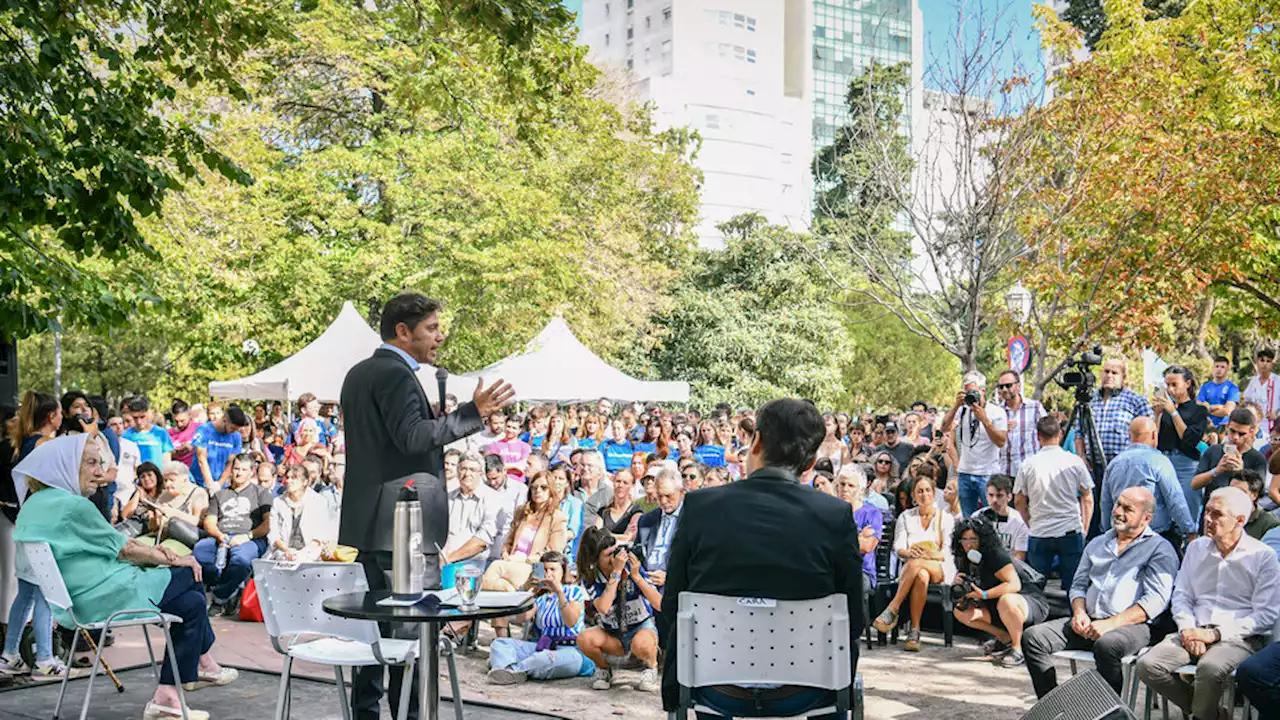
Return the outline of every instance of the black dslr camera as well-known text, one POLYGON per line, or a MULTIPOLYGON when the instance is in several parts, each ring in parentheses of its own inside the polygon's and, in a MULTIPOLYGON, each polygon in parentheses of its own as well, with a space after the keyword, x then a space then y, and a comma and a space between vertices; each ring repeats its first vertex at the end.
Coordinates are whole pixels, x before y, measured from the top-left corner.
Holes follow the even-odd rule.
POLYGON ((979 391, 975 390, 970 390, 965 392, 964 400, 966 405, 975 406, 981 403, 981 395, 979 391))
POLYGON ((976 589, 976 584, 966 576, 964 576, 955 583, 950 586, 950 591, 955 609, 962 610, 967 610, 976 605, 978 601, 966 596, 976 589))

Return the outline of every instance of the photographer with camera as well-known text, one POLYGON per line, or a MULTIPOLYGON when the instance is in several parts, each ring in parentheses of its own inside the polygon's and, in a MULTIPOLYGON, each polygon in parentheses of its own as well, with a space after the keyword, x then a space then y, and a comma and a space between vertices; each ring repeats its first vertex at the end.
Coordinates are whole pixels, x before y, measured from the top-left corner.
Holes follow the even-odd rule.
POLYGON ((633 655, 645 665, 636 689, 653 693, 660 688, 657 670, 658 639, 655 612, 661 609, 662 594, 651 584, 633 545, 618 543, 614 536, 602 528, 589 528, 584 532, 577 559, 578 577, 588 591, 592 608, 600 622, 598 626, 585 629, 578 636, 577 644, 580 651, 594 663, 596 668, 592 685, 594 690, 607 690, 612 687, 613 671, 605 655, 620 656, 633 655))
POLYGON ((952 550, 958 571, 949 591, 955 603, 953 614, 961 623, 995 636, 981 646, 986 654, 1000 658, 1003 667, 1017 667, 1025 664, 1022 648, 1023 628, 1046 621, 1049 616, 1049 606, 1043 594, 1044 577, 1024 564, 1015 562, 997 535, 994 527, 982 519, 968 518, 956 524, 951 538, 952 550))
POLYGON ((1007 442, 1007 416, 1004 409, 988 401, 985 395, 986 379, 980 372, 970 371, 963 376, 963 389, 957 393, 953 406, 944 417, 941 428, 944 433, 956 428, 952 436, 952 444, 959 458, 957 469, 958 489, 963 516, 970 516, 985 503, 987 478, 1002 471, 1001 450, 1007 442))

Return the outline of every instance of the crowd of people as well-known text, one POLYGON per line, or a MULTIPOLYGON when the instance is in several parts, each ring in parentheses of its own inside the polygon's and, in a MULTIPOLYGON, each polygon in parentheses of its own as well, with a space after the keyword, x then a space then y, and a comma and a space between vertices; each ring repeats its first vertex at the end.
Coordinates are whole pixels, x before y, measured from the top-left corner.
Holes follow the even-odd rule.
MULTIPOLYGON (((864 594, 884 586, 873 624, 881 633, 905 625, 904 651, 920 651, 922 621, 931 585, 953 596, 955 619, 990 636, 982 649, 1006 667, 1027 666, 1038 696, 1055 687, 1052 653, 1063 648, 1093 649, 1102 675, 1119 690, 1121 659, 1155 643, 1137 664, 1142 679, 1197 718, 1211 718, 1225 679, 1238 668, 1242 686, 1272 693, 1280 649, 1266 646, 1279 611, 1280 485, 1272 444, 1279 429, 1272 350, 1262 349, 1244 393, 1229 380, 1230 364, 1220 357, 1202 386, 1187 367, 1168 367, 1163 385, 1143 394, 1127 387, 1123 359, 1107 360, 1092 401, 1106 472, 1096 479, 1084 457, 1087 438, 1061 413, 1025 396, 1018 372, 998 372, 993 396, 982 373, 968 372, 949 407, 918 402, 895 413, 824 412, 825 436, 798 482, 846 502, 857 526, 864 594), (1056 574, 1071 615, 1054 620, 1045 585, 1056 574), (1177 666, 1199 660, 1193 686, 1176 675, 1177 666)), ((484 430, 451 444, 444 457, 450 526, 439 556, 446 573, 479 572, 485 590, 533 589, 536 605, 526 617, 495 621, 488 680, 501 684, 589 675, 596 690, 610 689, 618 662, 640 667, 639 690, 657 691, 666 631, 658 624, 671 554, 687 494, 741 480, 757 429, 755 411, 722 405, 705 412, 602 399, 584 406, 540 405, 488 415, 484 430)), ((120 539, 120 559, 155 555, 176 572, 169 584, 178 597, 203 584, 209 615, 233 615, 255 559, 348 560, 337 542, 346 469, 342 409, 303 394, 292 422, 281 405, 169 404, 164 412, 137 396, 113 411, 103 399, 73 391, 60 398, 32 391, 5 414, 7 431, 0 453, 10 469, 63 436, 102 446, 101 465, 88 497, 120 539)), ((59 679, 66 671, 49 641, 53 616, 35 584, 20 579, 0 660, 0 674, 59 679), (21 659, 15 638, 30 616, 36 637, 35 663, 21 659)), ((21 477, 43 480, 39 471, 16 474, 0 499, 10 519, 19 522, 31 512, 21 477)), ((226 673, 205 661, 205 651, 184 660, 202 678, 225 679, 226 673)), ((157 604, 170 595, 164 583, 154 582, 157 604)), ((173 707, 174 698, 157 694, 157 708, 173 707)), ((449 414, 458 404, 450 395, 439 410, 449 414)))

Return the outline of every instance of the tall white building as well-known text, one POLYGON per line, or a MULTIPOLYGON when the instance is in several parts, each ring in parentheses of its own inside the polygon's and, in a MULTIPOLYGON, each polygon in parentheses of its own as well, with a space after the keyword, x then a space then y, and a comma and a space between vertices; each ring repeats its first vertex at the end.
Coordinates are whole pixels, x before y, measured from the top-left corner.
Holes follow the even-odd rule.
MULTIPOLYGON (((1052 100, 1054 93, 1052 79, 1071 63, 1087 60, 1092 54, 1086 48, 1080 47, 1073 51, 1070 57, 1047 49, 1042 50, 1042 58, 1045 74, 1045 102, 1052 100)), ((1049 6, 1060 18, 1069 6, 1069 0, 1050 0, 1049 6)))
POLYGON ((593 63, 629 70, 638 100, 653 102, 657 127, 685 126, 698 130, 703 140, 696 162, 703 174, 699 239, 704 246, 718 247, 723 240, 715 225, 743 212, 758 211, 771 222, 798 230, 808 229, 811 209, 812 27, 811 3, 806 0, 583 0, 580 41, 589 46, 593 63))

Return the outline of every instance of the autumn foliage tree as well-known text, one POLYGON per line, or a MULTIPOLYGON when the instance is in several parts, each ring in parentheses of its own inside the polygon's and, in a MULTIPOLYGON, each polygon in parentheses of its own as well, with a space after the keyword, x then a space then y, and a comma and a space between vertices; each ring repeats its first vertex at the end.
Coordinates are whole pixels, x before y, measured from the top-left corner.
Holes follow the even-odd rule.
MULTIPOLYGON (((1171 316, 1193 313, 1210 283, 1238 281, 1249 265, 1239 261, 1266 253, 1276 240, 1258 231, 1261 222, 1274 214, 1280 182, 1280 110, 1274 78, 1280 67, 1280 54, 1259 35, 1277 21, 1273 3, 1214 0, 1192 3, 1177 18, 1149 19, 1141 0, 1107 1, 1108 26, 1091 59, 1071 65, 1055 80, 1055 100, 1021 120, 1036 126, 1042 141, 1024 170, 1040 178, 1024 199, 1020 228, 1033 252, 1018 271, 1036 294, 1031 321, 1040 350, 1034 371, 1041 389, 1071 351, 1089 342, 1112 342, 1131 347, 1157 344, 1162 323, 1171 316)), ((1039 5, 1036 10, 1043 35, 1064 54, 1080 33, 1039 5)))

